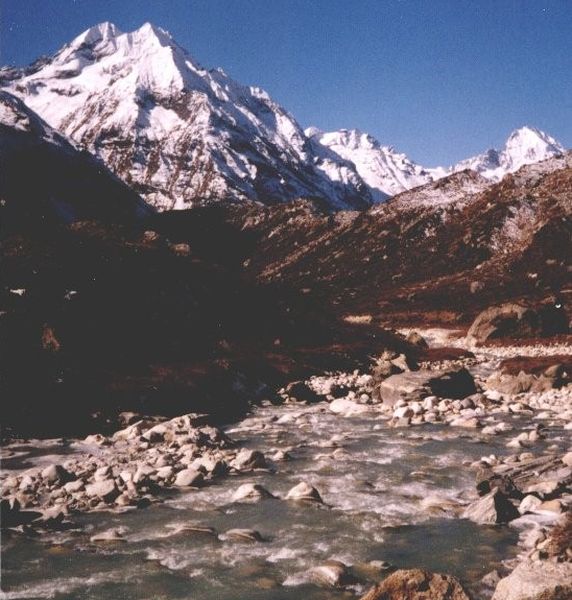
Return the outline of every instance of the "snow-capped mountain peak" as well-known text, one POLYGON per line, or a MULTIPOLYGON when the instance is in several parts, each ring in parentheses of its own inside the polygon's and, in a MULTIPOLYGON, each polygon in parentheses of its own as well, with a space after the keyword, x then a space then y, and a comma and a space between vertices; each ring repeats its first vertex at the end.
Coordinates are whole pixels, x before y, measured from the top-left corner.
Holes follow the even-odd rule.
POLYGON ((514 172, 526 165, 538 162, 563 154, 565 151, 564 147, 551 136, 536 128, 528 126, 524 126, 510 133, 503 150, 490 149, 483 154, 461 161, 450 169, 454 172, 469 168, 476 171, 488 179, 495 181, 502 179, 506 174, 514 172))
POLYGON ((161 208, 183 208, 200 202, 223 199, 248 199, 271 203, 302 197, 320 197, 333 208, 367 207, 372 201, 369 189, 352 164, 339 157, 328 156, 333 176, 321 168, 323 156, 312 152, 312 145, 294 118, 264 91, 236 83, 220 69, 205 70, 165 31, 148 23, 131 33, 124 33, 110 23, 102 23, 83 32, 52 57, 38 62, 26 69, 3 69, 0 73, 0 86, 18 96, 51 125, 76 143, 98 155, 118 176, 131 185, 152 204, 161 208))
POLYGON ((549 135, 533 127, 525 126, 512 132, 506 142, 504 152, 508 167, 512 170, 516 170, 524 165, 544 160, 558 154, 562 154, 565 150, 562 145, 549 135))
POLYGON ((69 47, 78 48, 84 45, 92 46, 101 42, 105 42, 116 37, 122 33, 113 23, 107 22, 103 22, 88 29, 75 38, 69 45, 69 47))
POLYGON ((356 129, 344 129, 325 133, 316 128, 308 128, 305 133, 316 143, 321 145, 342 158, 353 163, 359 174, 369 186, 375 201, 379 202, 406 190, 432 181, 436 177, 432 172, 413 162, 404 154, 398 152, 391 146, 382 146, 373 136, 356 129))

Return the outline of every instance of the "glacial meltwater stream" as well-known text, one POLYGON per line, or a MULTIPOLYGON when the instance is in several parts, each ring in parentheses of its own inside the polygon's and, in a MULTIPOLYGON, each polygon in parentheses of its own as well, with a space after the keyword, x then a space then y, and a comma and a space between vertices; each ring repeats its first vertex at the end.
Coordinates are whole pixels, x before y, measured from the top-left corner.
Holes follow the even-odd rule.
POLYGON ((517 532, 507 527, 480 526, 458 517, 459 507, 475 497, 473 472, 467 466, 486 453, 507 454, 504 435, 486 441, 477 433, 440 425, 392 429, 375 413, 346 418, 331 413, 326 402, 310 406, 291 405, 257 407, 249 417, 227 430, 233 440, 271 456, 280 449, 288 452, 292 459, 275 462, 275 472, 261 471, 223 478, 200 490, 167 493, 160 504, 123 513, 100 512, 74 517, 74 528, 33 538, 17 534, 6 535, 2 541, 2 598, 47 598, 96 600, 189 599, 220 600, 353 598, 383 576, 383 560, 397 567, 418 567, 457 575, 470 586, 516 552, 517 532), (337 560, 351 566, 360 583, 345 589, 326 589, 309 581, 307 571, 329 560, 337 560), (297 503, 284 499, 288 490, 303 480, 318 488, 325 505, 297 503), (252 503, 233 503, 232 495, 243 482, 260 483, 275 496, 252 503), (238 541, 225 538, 224 533, 233 527, 259 530, 263 541, 238 541), (122 527, 124 541, 91 543, 90 536, 111 527, 122 527), (183 530, 191 524, 214 528, 217 532, 183 530))

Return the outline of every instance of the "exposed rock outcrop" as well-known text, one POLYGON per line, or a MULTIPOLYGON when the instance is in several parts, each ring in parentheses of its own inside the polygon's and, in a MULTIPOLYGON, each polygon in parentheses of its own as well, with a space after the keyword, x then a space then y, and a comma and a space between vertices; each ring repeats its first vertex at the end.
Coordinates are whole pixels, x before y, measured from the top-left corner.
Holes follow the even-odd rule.
POLYGON ((455 577, 416 569, 410 570, 399 570, 387 577, 384 581, 364 595, 360 600, 471 600, 461 584, 455 577))

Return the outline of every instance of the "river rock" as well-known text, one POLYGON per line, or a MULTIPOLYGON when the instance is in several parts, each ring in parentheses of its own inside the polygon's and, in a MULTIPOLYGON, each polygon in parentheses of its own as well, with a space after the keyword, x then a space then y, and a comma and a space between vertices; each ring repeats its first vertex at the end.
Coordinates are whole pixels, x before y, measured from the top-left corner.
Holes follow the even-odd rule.
POLYGON ((230 540, 248 542, 260 542, 264 541, 262 535, 257 530, 236 528, 225 532, 224 538, 230 540))
POLYGON ((64 490, 69 493, 75 493, 81 491, 85 486, 84 482, 80 479, 76 479, 78 480, 67 482, 63 487, 64 490))
POLYGON ((263 469, 268 467, 264 454, 258 451, 245 448, 242 448, 230 465, 240 471, 252 470, 260 468, 263 469))
POLYGON ((178 472, 175 478, 174 485, 180 487, 200 487, 204 482, 204 476, 201 472, 194 469, 188 468, 178 472))
POLYGON ((324 399, 304 381, 295 381, 297 382, 292 382, 287 385, 284 391, 286 395, 300 401, 311 403, 319 402, 324 399))
POLYGON ((255 502, 267 498, 274 498, 274 496, 260 484, 246 483, 238 488, 233 494, 232 499, 235 502, 241 502, 246 501, 255 502))
POLYGON ((504 578, 498 583, 492 600, 570 600, 572 596, 572 563, 568 562, 558 563, 547 561, 537 561, 527 560, 522 562, 513 570, 511 574, 504 578))
POLYGON ((406 570, 397 571, 390 575, 381 583, 364 595, 360 600, 471 600, 456 577, 426 571, 418 569, 406 570))
POLYGON ((347 417, 350 416, 362 414, 367 412, 371 409, 367 405, 358 403, 347 398, 338 398, 329 403, 329 408, 333 413, 342 415, 347 417))
POLYGON ((520 514, 524 514, 528 512, 536 512, 539 508, 542 502, 539 498, 533 495, 526 495, 519 505, 518 510, 520 514))
POLYGON ((93 497, 98 497, 108 503, 112 502, 120 494, 113 479, 108 479, 101 481, 97 481, 91 484, 87 485, 85 490, 87 495, 93 497))
POLYGON ((497 489, 494 490, 468 506, 461 516, 480 524, 489 524, 506 523, 521 516, 516 508, 510 501, 507 496, 497 489))
POLYGON ((286 500, 306 501, 319 503, 323 503, 321 496, 317 489, 312 486, 306 482, 301 482, 289 490, 286 496, 286 500))
POLYGON ((43 480, 49 483, 57 483, 55 482, 63 483, 68 482, 75 479, 75 476, 66 470, 63 466, 56 464, 52 464, 43 469, 40 474, 43 480))
POLYGON ((90 542, 108 542, 125 541, 123 535, 123 530, 120 528, 111 528, 101 532, 94 535, 90 537, 90 542))
POLYGON ((356 579, 349 568, 342 562, 332 560, 316 567, 311 568, 308 572, 308 579, 312 582, 321 586, 337 588, 342 587, 356 583, 356 579))
POLYGON ((400 400, 415 401, 422 401, 425 397, 433 395, 446 398, 461 399, 475 393, 476 389, 473 377, 466 369, 462 369, 442 371, 438 372, 427 370, 412 371, 390 376, 379 384, 376 392, 385 404, 393 405, 400 400))

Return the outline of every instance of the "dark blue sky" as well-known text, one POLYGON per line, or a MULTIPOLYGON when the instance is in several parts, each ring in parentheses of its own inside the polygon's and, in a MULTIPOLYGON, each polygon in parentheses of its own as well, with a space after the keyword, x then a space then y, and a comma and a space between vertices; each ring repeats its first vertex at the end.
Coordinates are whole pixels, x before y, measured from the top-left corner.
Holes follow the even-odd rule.
POLYGON ((51 53, 91 25, 108 19, 127 32, 148 21, 164 28, 205 67, 219 66, 240 82, 263 87, 305 126, 314 124, 323 129, 360 128, 427 165, 448 164, 503 142, 511 130, 525 124, 536 125, 572 148, 572 0, 3 0, 0 8, 1 64, 27 64, 39 55, 51 53))

